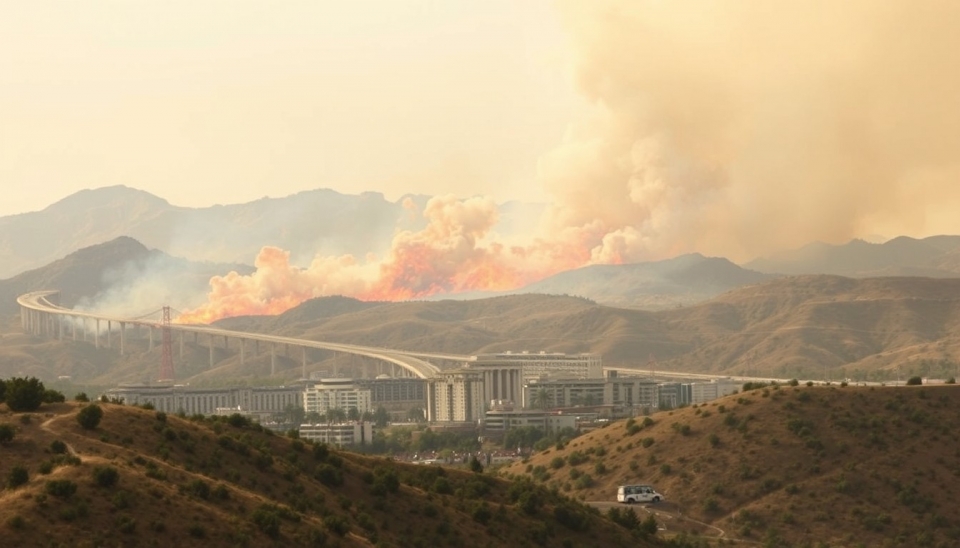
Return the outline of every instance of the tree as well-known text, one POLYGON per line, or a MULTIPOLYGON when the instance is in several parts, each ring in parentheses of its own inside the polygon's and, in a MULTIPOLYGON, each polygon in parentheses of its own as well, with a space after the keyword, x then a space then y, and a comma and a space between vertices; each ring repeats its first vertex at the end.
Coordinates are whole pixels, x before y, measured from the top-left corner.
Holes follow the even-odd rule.
POLYGON ((303 407, 297 406, 293 404, 287 404, 284 409, 283 417, 286 422, 299 425, 303 423, 306 414, 303 407))
POLYGON ((909 385, 922 385, 922 378, 919 376, 912 376, 907 380, 906 384, 909 385))
POLYGON ((6 382, 1 379, 0 380, 0 403, 3 403, 5 400, 6 386, 6 382))
POLYGON ((330 408, 326 413, 327 420, 328 424, 337 423, 341 423, 346 420, 347 414, 343 409, 337 408, 330 408))
POLYGON ((43 384, 36 377, 24 378, 15 377, 10 379, 6 383, 6 387, 5 400, 10 410, 15 412, 32 411, 38 409, 43 402, 45 391, 43 384))
POLYGON ((305 415, 305 419, 307 423, 312 424, 318 424, 324 421, 323 416, 319 412, 315 411, 311 411, 305 415))
POLYGON ((91 404, 81 409, 77 416, 78 423, 84 428, 90 430, 96 429, 100 422, 103 414, 103 412, 99 405, 95 404, 91 404))
POLYGON ((12 425, 8 424, 0 424, 0 444, 6 444, 13 440, 16 433, 15 429, 12 425))
POLYGON ((546 409, 550 406, 552 399, 551 395, 547 388, 541 387, 533 393, 532 402, 533 406, 542 409, 546 409))
POLYGON ((43 403, 61 403, 65 401, 65 396, 60 392, 56 390, 50 389, 45 389, 43 396, 43 403))
POLYGON ((424 410, 420 408, 411 408, 407 414, 407 418, 412 421, 416 422, 420 422, 424 420, 424 410))
POLYGON ((80 392, 75 395, 74 400, 78 402, 89 402, 89 398, 85 392, 80 392))
POLYGON ((347 412, 347 419, 351 421, 356 421, 360 419, 360 414, 358 408, 355 406, 351 406, 347 412))
POLYGON ((484 468, 480 462, 474 454, 471 458, 469 464, 470 470, 476 473, 482 473, 484 468))
POLYGON ((379 406, 373 414, 373 420, 376 426, 381 428, 386 426, 390 419, 390 414, 383 406, 379 406))

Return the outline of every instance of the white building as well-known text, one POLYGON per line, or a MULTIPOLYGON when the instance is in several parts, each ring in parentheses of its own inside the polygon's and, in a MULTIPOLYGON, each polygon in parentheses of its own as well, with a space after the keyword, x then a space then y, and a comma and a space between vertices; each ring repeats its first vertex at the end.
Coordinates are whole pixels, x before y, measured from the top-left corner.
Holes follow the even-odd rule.
POLYGON ((371 411, 371 391, 360 387, 351 379, 340 379, 322 379, 319 383, 305 389, 302 394, 302 407, 306 413, 315 412, 323 414, 332 409, 341 409, 345 411, 355 407, 360 414, 371 411))
POLYGON ((727 381, 715 379, 709 382, 695 382, 690 385, 690 404, 698 404, 713 400, 736 392, 740 389, 742 385, 736 382, 727 380, 727 381))
POLYGON ((431 422, 475 422, 482 418, 485 407, 483 397, 484 388, 482 375, 478 372, 466 369, 442 371, 435 377, 428 380, 427 399, 427 420, 431 422))
POLYGON ((196 389, 180 385, 126 385, 108 390, 105 394, 111 398, 119 398, 129 405, 152 404, 155 409, 169 413, 215 415, 220 408, 231 408, 243 414, 259 417, 281 413, 289 406, 301 406, 301 387, 227 388, 202 388, 196 389))
POLYGON ((300 438, 337 446, 346 446, 372 443, 374 435, 374 426, 372 422, 356 421, 355 422, 332 424, 302 424, 299 428, 299 434, 300 438))
POLYGON ((653 408, 658 407, 658 387, 655 381, 638 377, 619 377, 611 374, 608 378, 568 379, 555 379, 545 378, 529 380, 524 386, 524 401, 527 408, 540 407, 547 408, 602 405, 629 408, 648 407, 653 408), (540 403, 542 395, 546 398, 546 402, 540 403))
POLYGON ((529 408, 529 403, 523 400, 523 384, 529 380, 541 378, 603 379, 601 355, 595 354, 572 354, 540 352, 536 353, 522 352, 518 353, 505 352, 503 353, 474 355, 465 367, 483 374, 484 386, 484 401, 501 400, 508 400, 529 408))
POLYGON ((540 429, 546 434, 557 432, 565 428, 576 428, 577 416, 569 414, 559 414, 536 410, 495 409, 486 412, 484 420, 484 432, 501 433, 514 428, 532 426, 540 429))

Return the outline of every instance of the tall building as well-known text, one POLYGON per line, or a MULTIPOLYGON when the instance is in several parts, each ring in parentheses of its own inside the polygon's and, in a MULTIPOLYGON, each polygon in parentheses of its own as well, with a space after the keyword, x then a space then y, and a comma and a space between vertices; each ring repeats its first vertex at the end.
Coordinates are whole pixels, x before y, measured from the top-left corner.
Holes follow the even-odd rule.
POLYGON ((615 406, 627 408, 644 407, 658 408, 658 386, 655 381, 638 377, 620 377, 612 375, 606 378, 570 379, 555 379, 543 378, 530 380, 524 384, 524 399, 527 408, 541 407, 545 408, 600 405, 615 406))
POLYGON ((371 411, 371 390, 359 387, 352 379, 337 378, 339 379, 323 379, 318 383, 303 390, 302 395, 302 407, 306 413, 316 412, 322 414, 332 409, 341 409, 345 411, 355 407, 360 414, 371 411))
POLYGON ((475 422, 483 418, 485 406, 483 398, 483 378, 481 374, 468 368, 454 370, 442 371, 435 377, 428 380, 427 399, 427 420, 431 422, 475 422))
POLYGON ((475 355, 466 367, 482 374, 484 383, 484 401, 503 400, 512 401, 523 407, 529 407, 529 402, 525 401, 523 389, 525 382, 533 379, 546 378, 603 379, 601 355, 595 354, 532 353, 526 352, 517 353, 506 352, 502 353, 475 355))
POLYGON ((302 424, 299 428, 299 438, 340 446, 346 446, 372 443, 374 435, 374 426, 372 422, 357 421, 348 423, 330 424, 302 424))
POLYGON ((406 417, 411 409, 424 409, 426 405, 426 395, 427 383, 425 379, 402 377, 398 378, 382 375, 374 379, 356 379, 354 384, 363 389, 370 390, 371 396, 371 406, 374 410, 382 406, 397 420, 401 420, 406 417))

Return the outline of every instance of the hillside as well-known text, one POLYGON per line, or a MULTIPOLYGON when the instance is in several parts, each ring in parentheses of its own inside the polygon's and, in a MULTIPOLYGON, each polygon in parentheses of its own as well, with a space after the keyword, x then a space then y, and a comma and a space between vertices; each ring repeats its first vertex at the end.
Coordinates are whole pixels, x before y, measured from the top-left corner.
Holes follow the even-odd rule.
POLYGON ((960 271, 955 258, 960 249, 960 236, 941 235, 918 239, 903 236, 878 244, 856 239, 841 245, 836 245, 816 242, 795 250, 784 251, 746 263, 743 267, 761 272, 796 275, 813 274, 826 274, 856 277, 901 276, 960 277, 960 271))
POLYGON ((192 262, 150 249, 130 237, 122 236, 109 241, 77 250, 47 265, 0 281, 0 319, 19 313, 16 302, 18 296, 31 291, 53 288, 60 289, 60 304, 67 307, 94 306, 100 310, 114 310, 117 314, 135 316, 157 309, 164 304, 183 306, 207 292, 209 277, 235 270, 241 273, 249 273, 253 268, 242 265, 192 262))
MULTIPOLYGON (((224 328, 396 349, 471 355, 502 351, 600 352, 606 365, 645 368, 653 355, 657 369, 747 376, 890 381, 914 375, 943 378, 960 375, 960 280, 921 278, 854 279, 831 276, 783 277, 732 291, 700 305, 653 312, 604 306, 583 298, 541 295, 516 295, 468 301, 377 303, 339 297, 317 298, 275 317, 255 316, 226 319, 216 324, 224 328)), ((0 375, 31 374, 49 380, 65 374, 76 381, 101 385, 154 379, 161 356, 158 345, 148 352, 146 339, 129 338, 127 356, 78 341, 56 341, 23 335, 14 319, 0 342, 0 375)), ((278 355, 276 376, 271 378, 268 354, 248 355, 241 367, 237 346, 225 350, 219 342, 214 349, 214 366, 210 368, 208 342, 201 337, 198 343, 185 339, 183 360, 176 353, 177 380, 205 384, 236 383, 271 384, 301 377, 299 356, 278 355)), ((308 352, 308 371, 330 371, 354 364, 349 356, 320 351, 308 352)))
POLYGON ((711 526, 708 534, 748 540, 771 546, 954 546, 960 538, 960 507, 955 503, 960 486, 960 440, 950 428, 960 416, 960 388, 950 385, 890 388, 834 387, 786 386, 755 390, 706 404, 613 423, 573 440, 561 449, 551 448, 501 471, 505 477, 527 477, 585 501, 610 501, 620 483, 650 483, 666 496, 666 502, 654 507, 669 531, 697 525, 697 521, 711 526))
POLYGON ((651 546, 584 506, 534 486, 515 485, 489 475, 432 466, 408 465, 295 441, 237 421, 189 420, 122 405, 102 404, 103 420, 95 430, 82 429, 75 419, 81 404, 47 404, 35 413, 12 413, 0 405, 0 424, 13 425, 17 431, 14 440, 0 445, 0 473, 5 487, 0 493, 0 526, 4 546, 262 546, 266 545, 422 547, 433 546, 596 546, 651 546), (14 466, 27 470, 28 482, 18 486, 8 485, 14 466), (537 501, 524 512, 517 505, 532 498, 537 501))
POLYGON ((772 275, 744 269, 723 258, 705 257, 697 252, 662 261, 617 265, 593 265, 560 273, 510 293, 568 294, 581 296, 609 306, 654 310, 698 303, 735 288, 772 279, 772 275))

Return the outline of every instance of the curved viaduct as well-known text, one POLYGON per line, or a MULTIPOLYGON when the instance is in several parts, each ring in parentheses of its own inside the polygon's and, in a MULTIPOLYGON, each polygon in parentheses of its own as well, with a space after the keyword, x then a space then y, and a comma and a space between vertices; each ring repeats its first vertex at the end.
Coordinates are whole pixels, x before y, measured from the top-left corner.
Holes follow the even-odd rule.
POLYGON ((466 362, 476 358, 453 354, 409 352, 390 349, 311 340, 230 330, 198 325, 172 324, 165 326, 156 321, 115 317, 91 312, 84 312, 62 307, 51 301, 51 296, 58 295, 59 291, 48 290, 29 293, 18 297, 17 302, 20 307, 22 326, 25 332, 56 337, 62 340, 68 334, 74 340, 78 340, 78 330, 85 342, 90 336, 94 345, 112 347, 115 335, 118 339, 121 356, 125 351, 127 332, 130 327, 137 329, 147 328, 150 348, 154 346, 154 331, 166 327, 180 334, 179 342, 181 355, 183 351, 183 335, 192 333, 196 340, 199 335, 208 336, 211 367, 214 361, 214 341, 220 338, 224 341, 224 347, 229 348, 229 341, 236 339, 241 363, 245 360, 245 341, 252 341, 259 352, 259 343, 269 344, 271 353, 271 373, 275 372, 276 349, 278 345, 301 348, 303 374, 306 378, 307 358, 306 349, 319 349, 366 357, 396 366, 401 373, 426 379, 436 375, 441 369, 427 360, 466 362), (106 322, 105 330, 100 328, 106 322))

